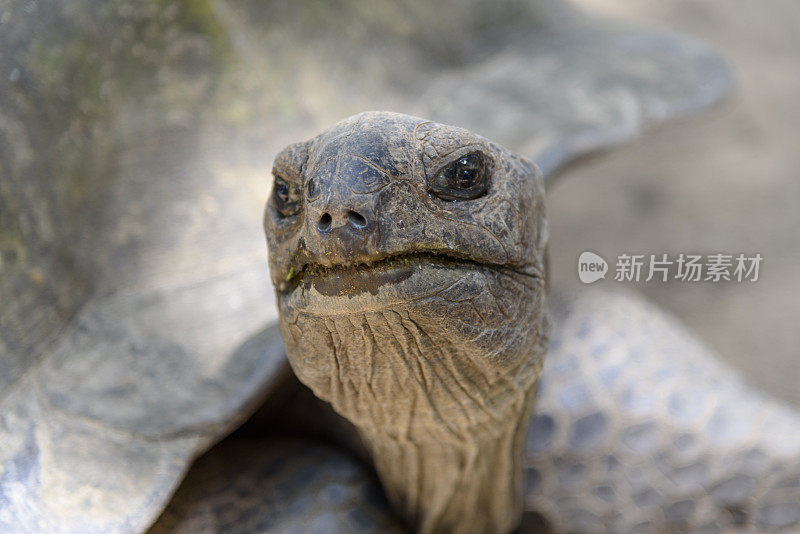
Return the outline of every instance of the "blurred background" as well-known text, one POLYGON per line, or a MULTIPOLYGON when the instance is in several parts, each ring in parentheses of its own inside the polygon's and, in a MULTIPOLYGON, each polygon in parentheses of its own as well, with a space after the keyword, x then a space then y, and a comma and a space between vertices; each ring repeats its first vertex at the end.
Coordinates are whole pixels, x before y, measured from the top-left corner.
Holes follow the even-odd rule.
POLYGON ((654 2, 635 0, 579 0, 580 5, 595 13, 666 26, 702 38, 713 45, 732 65, 736 79, 735 92, 717 109, 655 128, 635 142, 566 173, 549 198, 554 276, 557 285, 578 286, 573 266, 582 250, 597 250, 610 261, 620 253, 761 253, 764 258, 760 279, 757 283, 640 283, 637 288, 654 301, 673 312, 754 383, 800 406, 800 200, 800 4, 791 0, 776 0, 767 6, 746 1, 712 0, 670 0, 654 2))

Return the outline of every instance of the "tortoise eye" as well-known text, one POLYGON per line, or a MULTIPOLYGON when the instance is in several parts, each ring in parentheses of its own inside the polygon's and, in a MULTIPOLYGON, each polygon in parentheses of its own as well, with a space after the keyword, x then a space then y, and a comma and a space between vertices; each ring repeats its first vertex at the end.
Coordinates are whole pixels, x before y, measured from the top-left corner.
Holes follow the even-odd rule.
POLYGON ((485 157, 481 152, 474 152, 461 156, 438 171, 434 175, 428 182, 430 192, 444 200, 467 200, 477 198, 485 194, 487 190, 487 177, 485 157))
POLYGON ((302 206, 300 201, 301 197, 299 189, 295 184, 291 183, 276 175, 273 188, 273 196, 276 210, 283 217, 290 217, 295 215, 300 212, 302 206))

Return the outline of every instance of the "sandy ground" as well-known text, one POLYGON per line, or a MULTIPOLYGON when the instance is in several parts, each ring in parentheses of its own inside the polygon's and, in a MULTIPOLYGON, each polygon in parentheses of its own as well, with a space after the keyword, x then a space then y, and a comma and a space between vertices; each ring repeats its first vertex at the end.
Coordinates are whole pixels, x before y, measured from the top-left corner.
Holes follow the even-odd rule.
MULTIPOLYGON (((621 253, 761 253, 764 259, 757 283, 640 283, 634 287, 678 317, 758 385, 800 406, 800 297, 800 56, 800 4, 793 0, 776 0, 766 3, 731 0, 690 1, 686 0, 579 0, 586 9, 605 15, 664 26, 707 40, 732 62, 738 81, 738 91, 718 109, 652 130, 641 140, 573 169, 551 193, 553 279, 556 286, 580 287, 576 274, 576 259, 583 250, 595 250, 611 260, 621 253)), ((600 281, 608 287, 620 284, 613 281, 600 281)))

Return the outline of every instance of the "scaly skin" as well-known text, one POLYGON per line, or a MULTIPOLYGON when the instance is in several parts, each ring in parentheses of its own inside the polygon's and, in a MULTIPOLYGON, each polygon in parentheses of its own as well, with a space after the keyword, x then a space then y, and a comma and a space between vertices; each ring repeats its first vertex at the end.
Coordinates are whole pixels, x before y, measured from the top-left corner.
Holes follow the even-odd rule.
POLYGON ((239 439, 227 442, 199 460, 149 534, 185 534, 216 533, 236 534, 274 532, 303 534, 307 533, 348 534, 355 532, 367 534, 402 534, 404 530, 389 512, 375 480, 351 456, 323 444, 291 439, 239 439))
POLYGON ((633 295, 587 289, 575 298, 554 304, 552 344, 543 375, 537 404, 538 414, 531 425, 526 450, 528 477, 526 508, 544 514, 556 532, 725 532, 742 529, 753 532, 797 528, 800 523, 800 414, 748 386, 738 373, 727 367, 671 317, 633 295))
POLYGON ((356 426, 370 452, 389 499, 410 526, 421 532, 504 533, 518 525, 522 510, 522 444, 547 341, 544 295, 544 256, 547 234, 542 176, 533 163, 465 130, 391 112, 357 114, 309 141, 288 147, 277 157, 274 169, 276 184, 265 214, 271 272, 277 290, 281 329, 290 362, 299 379, 356 426), (472 154, 480 181, 446 188, 446 193, 435 190, 437 173, 472 154))
MULTIPOLYGON (((552 320, 552 342, 537 394, 537 412, 529 429, 525 454, 526 471, 525 510, 543 516, 551 532, 589 533, 736 532, 795 531, 800 523, 800 417, 797 412, 754 390, 672 318, 633 294, 586 289, 572 299, 549 297, 552 320)), ((231 447, 217 447, 190 475, 154 532, 232 533, 252 532, 252 525, 267 524, 290 529, 300 525, 326 525, 322 532, 389 531, 394 519, 368 472, 343 455, 332 455, 322 443, 275 445, 276 437, 266 436, 255 442, 250 454, 231 454, 231 447), (208 465, 218 465, 215 478, 196 475, 196 471, 208 472, 208 465), (335 487, 339 498, 329 499, 335 487), (261 465, 279 466, 265 471, 261 465)), ((314 415, 300 424, 318 427, 321 418, 314 415)), ((540 528, 520 530, 520 534, 542 534, 540 528)), ((542 522, 525 519, 524 526, 540 526, 542 522)))

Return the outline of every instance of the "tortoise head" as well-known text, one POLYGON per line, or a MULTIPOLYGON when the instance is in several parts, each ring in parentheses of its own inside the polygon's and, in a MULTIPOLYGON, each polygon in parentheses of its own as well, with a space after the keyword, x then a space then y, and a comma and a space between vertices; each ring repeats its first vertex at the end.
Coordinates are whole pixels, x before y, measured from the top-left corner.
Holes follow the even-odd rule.
POLYGON ((372 455, 390 500, 419 532, 506 532, 515 526, 521 512, 521 444, 546 344, 546 320, 544 312, 544 253, 547 235, 542 176, 534 164, 466 130, 395 113, 371 112, 348 118, 310 140, 287 147, 275 159, 273 191, 264 213, 271 271, 279 302, 280 325, 290 363, 299 379, 357 426, 372 455))
POLYGON ((535 164, 463 129, 389 112, 366 112, 344 120, 310 140, 287 147, 275 159, 273 189, 265 210, 265 227, 269 247, 271 275, 277 291, 282 330, 291 364, 299 378, 356 424, 377 425, 375 407, 368 409, 355 399, 366 392, 383 400, 380 411, 405 421, 409 398, 421 392, 451 417, 453 428, 481 421, 480 411, 471 415, 469 405, 479 401, 499 408, 513 393, 509 380, 533 381, 542 361, 544 251, 547 234, 542 177, 535 164), (454 392, 448 384, 466 378, 472 391, 454 392))

